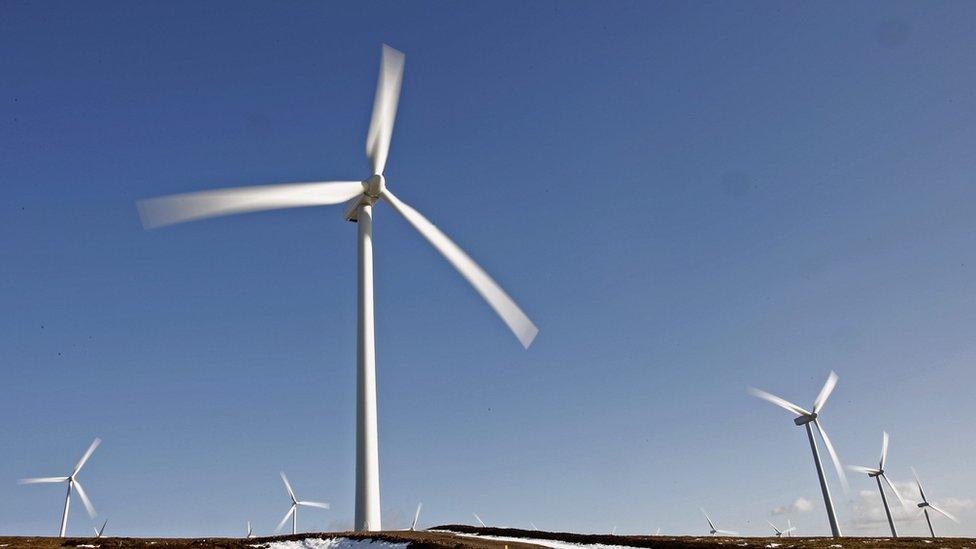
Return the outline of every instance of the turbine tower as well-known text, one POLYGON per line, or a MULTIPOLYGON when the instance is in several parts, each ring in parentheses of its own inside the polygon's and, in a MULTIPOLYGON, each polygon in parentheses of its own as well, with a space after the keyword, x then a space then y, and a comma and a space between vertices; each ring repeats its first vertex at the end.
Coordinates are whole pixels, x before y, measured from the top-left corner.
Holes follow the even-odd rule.
POLYGON ((822 465, 816 441, 810 423, 814 424, 817 428, 832 460, 845 492, 847 491, 847 480, 836 452, 826 432, 819 421, 819 414, 828 398, 836 385, 838 377, 832 370, 814 402, 812 413, 784 399, 758 389, 750 388, 749 392, 756 397, 766 400, 789 411, 797 416, 793 422, 798 426, 804 426, 807 432, 824 500, 833 537, 840 537, 841 535, 831 497, 822 465))
POLYGON ((95 511, 83 487, 76 477, 102 440, 96 437, 87 450, 77 463, 69 476, 63 477, 55 477, 29 478, 20 480, 20 484, 55 483, 60 483, 65 482, 68 484, 66 496, 60 528, 59 537, 65 537, 71 495, 73 490, 77 492, 89 515, 93 518, 96 514, 95 511))
POLYGON ((889 506, 881 481, 883 479, 897 498, 903 507, 906 505, 904 500, 893 484, 886 475, 886 461, 889 445, 889 434, 883 431, 883 439, 881 455, 878 467, 874 468, 859 466, 848 466, 849 469, 866 474, 876 480, 893 539, 898 537, 889 506))
POLYGON ((957 518, 951 514, 929 502, 926 497, 923 490, 916 471, 913 466, 912 470, 922 501, 916 505, 922 509, 925 517, 932 537, 936 538, 928 510, 931 509, 943 515, 957 523, 959 522, 957 518))
POLYGON ((345 218, 358 224, 357 428, 355 528, 359 530, 381 530, 374 340, 373 257, 372 235, 373 207, 379 201, 386 202, 431 244, 476 289, 527 349, 539 331, 519 307, 486 272, 440 230, 417 211, 396 197, 387 187, 384 172, 397 110, 404 64, 404 54, 384 44, 378 83, 366 143, 366 151, 372 174, 364 181, 336 181, 284 184, 214 190, 143 200, 137 204, 143 224, 147 229, 199 219, 265 210, 338 204, 349 201, 345 218))
MULTIPOLYGON (((324 509, 330 509, 329 503, 325 503, 310 501, 303 501, 297 499, 284 472, 281 472, 280 475, 284 483, 287 492, 291 500, 291 505, 289 510, 277 526, 276 531, 280 531, 290 517, 292 520, 292 534, 297 534, 297 517, 298 507, 302 506, 307 507, 312 507, 324 509)), ((248 523, 249 534, 250 532, 250 524, 248 523)))
POLYGON ((709 531, 710 535, 714 536, 717 534, 722 534, 730 536, 737 536, 740 534, 737 532, 717 529, 714 525, 704 509, 700 507, 700 509, 706 520, 709 526, 709 531))

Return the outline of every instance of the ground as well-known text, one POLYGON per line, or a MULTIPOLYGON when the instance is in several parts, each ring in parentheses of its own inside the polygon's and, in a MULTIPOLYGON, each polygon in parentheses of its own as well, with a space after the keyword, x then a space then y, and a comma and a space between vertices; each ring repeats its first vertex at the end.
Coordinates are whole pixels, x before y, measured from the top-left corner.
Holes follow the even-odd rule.
POLYGON ((750 547, 755 548, 804 549, 873 548, 880 547, 907 548, 911 547, 937 549, 976 549, 976 539, 968 538, 901 538, 897 539, 845 537, 840 539, 824 538, 792 538, 660 536, 628 536, 592 535, 495 528, 478 528, 461 525, 449 525, 418 532, 400 531, 365 533, 315 533, 246 539, 234 538, 204 538, 190 539, 168 538, 101 538, 0 537, 0 549, 45 549, 49 548, 110 549, 256 549, 296 549, 326 547, 326 543, 310 544, 301 543, 307 539, 338 539, 350 540, 336 545, 337 549, 356 546, 358 541, 376 541, 385 544, 408 544, 410 548, 536 549, 541 546, 563 548, 574 546, 619 547, 686 548, 690 549, 750 547), (503 539, 471 538, 471 534, 503 539))

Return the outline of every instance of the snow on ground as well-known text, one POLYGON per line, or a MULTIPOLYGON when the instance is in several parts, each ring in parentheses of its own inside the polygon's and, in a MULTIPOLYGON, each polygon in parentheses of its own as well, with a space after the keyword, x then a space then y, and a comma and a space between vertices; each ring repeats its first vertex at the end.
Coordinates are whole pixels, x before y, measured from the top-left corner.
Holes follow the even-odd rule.
POLYGON ((406 549, 408 543, 396 543, 377 540, 357 540, 339 537, 341 538, 334 538, 325 539, 317 538, 307 538, 303 540, 298 540, 278 541, 251 545, 251 547, 263 549, 394 549, 406 549))
POLYGON ((496 536, 461 533, 453 532, 457 536, 478 538, 503 542, 516 542, 529 543, 555 549, 631 549, 633 546, 599 544, 581 544, 555 540, 551 540, 539 538, 525 538, 496 536))

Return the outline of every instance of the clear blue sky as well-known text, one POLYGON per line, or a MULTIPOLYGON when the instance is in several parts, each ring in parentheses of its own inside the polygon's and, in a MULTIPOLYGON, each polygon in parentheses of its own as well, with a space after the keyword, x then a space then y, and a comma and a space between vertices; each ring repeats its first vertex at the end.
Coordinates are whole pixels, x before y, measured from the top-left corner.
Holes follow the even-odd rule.
MULTIPOLYGON (((831 368, 841 381, 822 418, 844 462, 871 465, 884 428, 892 432, 891 476, 906 481, 914 464, 936 503, 950 498, 964 525, 937 520, 939 532, 976 535, 976 474, 972 473, 976 302, 976 4, 960 2, 761 3, 368 3, 0 3, 0 217, 0 452, 0 534, 53 534, 60 516, 62 487, 16 485, 23 476, 65 474, 95 435, 105 439, 81 477, 111 535, 240 535, 245 519, 267 534, 288 508, 277 472, 285 469, 301 497, 330 501, 334 510, 303 512, 299 526, 315 529, 348 527, 354 510, 355 232, 338 207, 261 213, 143 232, 133 202, 142 197, 224 186, 368 176, 364 145, 382 42, 406 52, 404 86, 387 172, 389 186, 447 232, 501 283, 542 329, 528 352, 442 258, 387 207, 376 213, 376 301, 382 503, 386 527, 405 526, 418 500, 424 502, 423 525, 470 521, 473 510, 491 524, 586 531, 702 533, 701 505, 725 528, 763 534, 766 519, 791 520, 805 533, 827 533, 807 441, 788 414, 744 393, 752 384, 809 406, 831 368), (771 517, 770 511, 803 496, 814 510, 771 517)), ((869 480, 852 474, 853 493, 837 505, 849 533, 882 533, 869 480)), ((91 523, 76 501, 68 532, 85 535, 91 523)))

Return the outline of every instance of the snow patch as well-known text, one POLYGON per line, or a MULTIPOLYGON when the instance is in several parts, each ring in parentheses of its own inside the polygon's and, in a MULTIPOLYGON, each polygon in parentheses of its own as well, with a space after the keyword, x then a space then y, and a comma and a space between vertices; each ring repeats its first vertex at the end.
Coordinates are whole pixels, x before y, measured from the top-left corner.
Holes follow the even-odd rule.
POLYGON ((530 537, 525 538, 484 535, 461 533, 454 532, 456 536, 469 537, 503 542, 524 543, 528 543, 554 549, 629 549, 634 546, 599 544, 584 544, 530 537))
POLYGON ((95 549, 100 547, 100 545, 81 544, 76 546, 76 547, 80 547, 87 548, 95 549))
POLYGON ((409 543, 396 543, 378 540, 362 539, 352 539, 340 537, 327 539, 315 538, 307 538, 303 540, 297 540, 279 541, 250 545, 250 547, 262 549, 373 549, 387 548, 406 549, 409 543))

